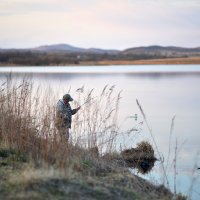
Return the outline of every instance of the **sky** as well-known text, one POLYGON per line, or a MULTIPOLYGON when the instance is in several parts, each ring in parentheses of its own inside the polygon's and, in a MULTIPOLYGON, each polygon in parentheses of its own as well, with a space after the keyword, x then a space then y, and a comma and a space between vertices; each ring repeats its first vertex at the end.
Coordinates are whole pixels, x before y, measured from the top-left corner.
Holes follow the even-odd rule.
POLYGON ((130 47, 156 45, 169 46, 196 47, 200 47, 200 0, 41 0, 0 0, 0 48, 23 48, 36 47, 42 45, 47 45, 64 43, 79 47, 88 48, 94 47, 108 49, 125 49, 130 47))

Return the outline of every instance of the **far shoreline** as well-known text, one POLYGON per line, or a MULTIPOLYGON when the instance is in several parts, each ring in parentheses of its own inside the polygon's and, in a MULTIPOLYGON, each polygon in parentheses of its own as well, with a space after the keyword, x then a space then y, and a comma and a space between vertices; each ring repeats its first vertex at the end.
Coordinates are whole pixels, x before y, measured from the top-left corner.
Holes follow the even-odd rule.
MULTIPOLYGON (((62 63, 58 65, 51 63, 53 64, 43 65, 36 65, 39 67, 46 66, 50 67, 55 66, 95 66, 108 66, 126 65, 199 65, 200 63, 200 57, 186 57, 182 58, 174 58, 156 59, 130 60, 111 60, 93 61, 84 61, 77 63, 79 64, 67 63, 62 63)), ((0 67, 14 67, 19 66, 30 67, 34 65, 25 65, 6 63, 0 63, 0 67)))

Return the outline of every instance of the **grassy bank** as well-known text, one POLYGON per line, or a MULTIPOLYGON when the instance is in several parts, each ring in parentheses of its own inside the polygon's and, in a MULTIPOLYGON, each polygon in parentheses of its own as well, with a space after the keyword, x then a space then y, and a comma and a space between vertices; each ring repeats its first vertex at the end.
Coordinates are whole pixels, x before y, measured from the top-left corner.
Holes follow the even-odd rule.
POLYGON ((94 166, 93 159, 89 162, 83 161, 82 169, 77 169, 74 167, 66 167, 65 169, 61 170, 57 168, 49 167, 48 168, 42 167, 35 167, 34 164, 27 160, 24 156, 13 150, 1 149, 0 176, 1 180, 0 187, 0 198, 3 199, 73 199, 136 199, 140 200, 147 199, 172 199, 173 194, 163 186, 156 186, 132 174, 126 168, 113 168, 104 163, 104 167, 97 173, 93 173, 93 167, 98 168, 94 166))
MULTIPOLYGON (((55 109, 55 100, 51 91, 46 93, 42 99, 40 89, 34 91, 33 85, 31 81, 23 80, 19 83, 13 82, 12 77, 7 77, 7 80, 0 87, 0 185, 0 199, 167 199, 184 199, 179 195, 175 195, 163 186, 157 186, 131 173, 129 167, 137 167, 140 174, 145 172, 140 170, 145 158, 145 164, 149 158, 153 159, 154 151, 150 144, 144 143, 136 148, 128 149, 122 149, 120 153, 117 147, 117 137, 121 132, 117 124, 117 119, 121 92, 115 95, 114 90, 114 86, 109 87, 105 86, 98 98, 94 98, 92 89, 83 94, 83 87, 76 90, 78 96, 75 107, 82 102, 89 102, 81 110, 79 114, 75 116, 73 126, 73 136, 68 144, 62 138, 55 127, 56 112, 55 109), (136 154, 139 148, 143 150, 136 154), (149 153, 146 158, 144 153, 149 153)), ((122 134, 129 134, 137 131, 134 127, 122 134)))

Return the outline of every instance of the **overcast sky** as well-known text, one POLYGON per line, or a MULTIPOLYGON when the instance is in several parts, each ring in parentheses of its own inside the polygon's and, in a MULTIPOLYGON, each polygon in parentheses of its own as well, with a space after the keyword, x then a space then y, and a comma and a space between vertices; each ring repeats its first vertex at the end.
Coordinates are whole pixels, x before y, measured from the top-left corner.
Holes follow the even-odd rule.
POLYGON ((123 49, 136 46, 159 45, 171 45, 191 47, 195 47, 200 46, 200 0, 0 0, 0 48, 16 48, 33 47, 48 44, 67 43, 75 46, 88 48, 91 47, 96 47, 110 49, 123 49))

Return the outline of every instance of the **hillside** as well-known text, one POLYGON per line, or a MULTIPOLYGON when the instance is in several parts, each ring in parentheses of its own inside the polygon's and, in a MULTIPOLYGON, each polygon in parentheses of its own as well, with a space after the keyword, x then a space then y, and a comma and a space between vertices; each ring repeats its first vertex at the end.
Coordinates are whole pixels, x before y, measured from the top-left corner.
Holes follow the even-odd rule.
POLYGON ((157 46, 149 46, 147 47, 141 47, 131 48, 127 49, 122 52, 124 54, 142 54, 157 55, 161 55, 169 57, 173 57, 188 56, 195 56, 200 55, 200 48, 187 48, 171 46, 167 47, 157 46))
POLYGON ((94 48, 83 48, 77 47, 67 44, 56 44, 54 45, 45 45, 33 48, 17 49, 0 49, 0 52, 27 52, 27 51, 31 52, 35 52, 58 53, 83 53, 100 54, 116 54, 120 52, 119 50, 106 49, 94 48))
POLYGON ((58 44, 54 45, 47 45, 41 46, 34 48, 28 50, 35 51, 50 52, 60 52, 58 51, 63 52, 61 51, 70 52, 84 52, 85 50, 86 49, 76 47, 66 44, 58 44))

